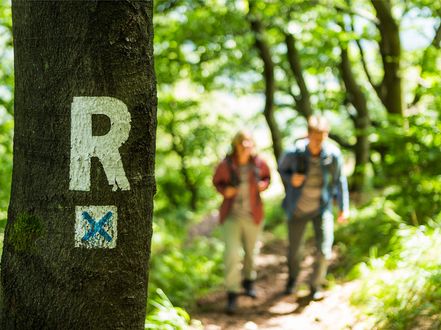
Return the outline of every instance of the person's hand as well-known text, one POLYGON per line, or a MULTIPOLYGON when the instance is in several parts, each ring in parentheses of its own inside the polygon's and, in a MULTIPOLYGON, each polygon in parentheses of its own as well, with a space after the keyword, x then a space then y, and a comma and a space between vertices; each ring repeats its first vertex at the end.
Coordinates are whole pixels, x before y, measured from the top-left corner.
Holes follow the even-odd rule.
POLYGON ((238 190, 238 189, 232 186, 229 186, 225 188, 223 196, 228 199, 232 198, 237 194, 238 190))
POLYGON ((293 187, 297 188, 299 187, 304 183, 306 176, 302 174, 301 174, 296 173, 291 176, 291 183, 293 187))
POLYGON ((258 184, 258 191, 261 192, 265 190, 266 190, 267 186, 266 182, 264 181, 259 181, 258 184))
POLYGON ((349 211, 340 211, 337 219, 338 223, 343 224, 347 223, 349 221, 349 217, 350 217, 349 211))

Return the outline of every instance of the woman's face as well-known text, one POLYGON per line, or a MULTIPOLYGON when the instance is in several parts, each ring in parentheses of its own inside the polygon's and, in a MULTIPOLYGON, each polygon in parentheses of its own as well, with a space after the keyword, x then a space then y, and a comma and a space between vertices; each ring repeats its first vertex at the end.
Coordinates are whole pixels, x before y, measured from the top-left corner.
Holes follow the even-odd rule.
POLYGON ((237 155, 240 159, 244 159, 247 160, 250 158, 252 151, 253 145, 253 141, 249 138, 245 138, 240 141, 239 141, 235 144, 235 148, 237 153, 237 155))

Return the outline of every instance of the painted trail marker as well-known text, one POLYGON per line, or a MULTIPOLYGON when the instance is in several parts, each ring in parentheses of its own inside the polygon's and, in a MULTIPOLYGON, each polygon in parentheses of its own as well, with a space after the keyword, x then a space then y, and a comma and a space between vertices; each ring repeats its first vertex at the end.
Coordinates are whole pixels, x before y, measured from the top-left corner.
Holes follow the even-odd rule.
POLYGON ((90 191, 91 179, 90 180, 91 158, 97 156, 103 166, 109 185, 113 185, 114 192, 119 188, 122 190, 130 190, 130 186, 124 170, 119 148, 128 139, 131 126, 131 117, 126 105, 121 101, 115 98, 109 97, 74 97, 71 112, 71 143, 70 166, 70 190, 83 191, 90 191), (105 115, 110 119, 111 127, 107 134, 100 136, 92 136, 92 115, 105 115))
POLYGON ((98 248, 112 248, 116 247, 117 235, 117 222, 118 218, 116 206, 76 206, 75 211, 75 247, 98 248))
MULTIPOLYGON (((69 182, 69 189, 76 191, 90 191, 91 183, 91 157, 97 157, 102 164, 109 184, 113 186, 112 190, 130 190, 130 185, 124 169, 119 149, 128 139, 131 127, 131 117, 127 107, 122 101, 111 97, 74 97, 71 110, 71 144, 69 182), (92 115, 106 115, 110 120, 110 129, 105 135, 97 136, 92 135, 92 115)), ((115 248, 117 240, 117 226, 118 214, 116 206, 75 206, 75 247, 96 248, 115 248)))

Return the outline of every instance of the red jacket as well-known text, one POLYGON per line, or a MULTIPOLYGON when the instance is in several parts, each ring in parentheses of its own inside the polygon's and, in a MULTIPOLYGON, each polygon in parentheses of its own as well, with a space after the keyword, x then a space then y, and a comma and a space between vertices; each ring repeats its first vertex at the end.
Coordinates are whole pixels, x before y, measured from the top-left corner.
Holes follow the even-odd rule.
MULTIPOLYGON (((264 186, 265 190, 269 186, 270 180, 270 171, 268 166, 265 161, 257 156, 255 156, 250 158, 250 162, 254 165, 255 170, 249 171, 249 185, 250 189, 249 193, 250 199, 252 216, 256 224, 260 224, 263 219, 263 206, 258 188, 258 181, 264 182, 264 186), (259 175, 259 179, 255 177, 259 175)), ((213 179, 213 183, 217 190, 219 192, 224 195, 224 191, 227 186, 232 186, 231 171, 236 171, 238 176, 238 165, 235 159, 232 159, 230 155, 224 158, 217 167, 213 179)), ((228 199, 224 197, 224 199, 220 207, 219 216, 221 224, 223 223, 228 215, 232 207, 234 201, 234 197, 228 199)))

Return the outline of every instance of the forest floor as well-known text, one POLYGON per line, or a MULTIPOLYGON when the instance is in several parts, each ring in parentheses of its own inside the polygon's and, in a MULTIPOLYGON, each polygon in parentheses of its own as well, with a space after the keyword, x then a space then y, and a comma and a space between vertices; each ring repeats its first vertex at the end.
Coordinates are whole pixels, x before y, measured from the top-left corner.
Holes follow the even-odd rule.
MULTIPOLYGON (((313 250, 312 244, 308 243, 305 252, 305 258, 302 264, 302 270, 299 277, 297 293, 288 296, 283 294, 287 276, 286 255, 286 242, 279 240, 271 240, 267 243, 263 243, 260 254, 257 260, 258 277, 255 284, 258 297, 254 299, 241 295, 238 300, 238 311, 234 316, 225 315, 226 294, 222 291, 213 292, 198 300, 197 307, 191 314, 192 320, 199 320, 203 329, 210 330, 260 330, 264 329, 279 330, 335 330, 344 329, 359 330, 364 329, 363 320, 358 317, 356 308, 350 305, 349 300, 351 295, 359 285, 356 281, 336 283, 327 289, 324 300, 314 301, 309 297, 307 281, 312 269, 313 259, 311 255, 313 250)), ((200 323, 199 326, 193 326, 189 329, 201 329, 200 323)), ((336 263, 337 255, 332 262, 336 263)), ((266 242, 265 238, 261 241, 266 242)))

